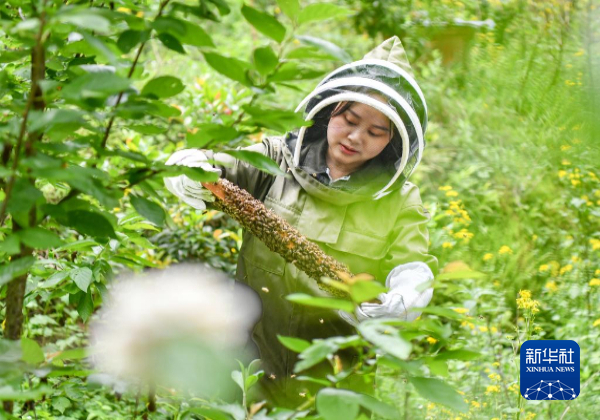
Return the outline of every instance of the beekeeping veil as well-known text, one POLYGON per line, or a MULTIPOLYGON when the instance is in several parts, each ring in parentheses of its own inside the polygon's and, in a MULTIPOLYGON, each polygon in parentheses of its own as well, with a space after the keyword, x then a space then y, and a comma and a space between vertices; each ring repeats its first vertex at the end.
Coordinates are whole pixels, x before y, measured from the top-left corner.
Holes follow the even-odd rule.
MULTIPOLYGON (((372 172, 376 165, 379 172, 373 191, 373 199, 378 199, 401 187, 420 162, 425 144, 424 135, 427 124, 427 108, 423 94, 414 78, 403 47, 398 37, 392 37, 367 54, 362 60, 350 63, 339 68, 327 75, 313 91, 299 104, 296 111, 304 111, 305 119, 314 121, 312 127, 301 127, 293 150, 295 167, 302 166, 303 152, 314 140, 325 138, 332 113, 340 103, 360 103, 370 106, 385 115, 391 123, 392 139, 382 152, 366 164, 372 172)), ((371 124, 368 120, 360 124, 371 124)))

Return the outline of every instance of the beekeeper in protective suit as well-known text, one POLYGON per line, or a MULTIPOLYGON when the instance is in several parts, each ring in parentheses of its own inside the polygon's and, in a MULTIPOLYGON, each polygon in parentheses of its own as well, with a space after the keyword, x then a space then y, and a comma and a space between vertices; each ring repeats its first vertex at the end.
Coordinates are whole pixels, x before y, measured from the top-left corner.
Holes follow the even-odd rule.
MULTIPOLYGON (((261 384, 263 396, 278 404, 291 405, 301 402, 304 388, 315 391, 316 384, 295 381, 293 369, 298 356, 280 344, 277 335, 297 337, 307 340, 354 334, 353 323, 380 317, 414 320, 420 314, 410 308, 427 306, 432 297, 432 288, 421 291, 418 286, 432 280, 437 270, 437 260, 428 253, 427 211, 423 207, 418 188, 407 180, 422 158, 427 120, 427 108, 423 94, 413 76, 400 40, 394 36, 366 55, 364 59, 342 66, 325 77, 297 108, 314 124, 282 137, 271 137, 246 149, 264 154, 274 160, 289 177, 272 176, 228 155, 192 149, 178 151, 169 158, 168 164, 193 166, 220 171, 220 175, 246 190, 316 243, 329 255, 348 266, 353 273, 369 273, 388 287, 390 291, 379 296, 380 303, 363 303, 355 314, 339 314, 331 310, 297 305, 286 300, 285 296, 294 293, 324 294, 314 281, 246 231, 237 267, 237 279, 253 288, 262 298, 262 317, 253 330, 253 340, 258 349, 265 373, 261 384), (207 159, 223 165, 208 164, 207 159)), ((184 176, 165 179, 167 188, 185 202, 198 209, 205 209, 203 198, 210 194, 198 183, 184 176)), ((370 392, 373 383, 361 377, 347 379, 347 387, 365 392, 370 392)), ((302 374, 332 373, 329 364, 323 363, 302 374)), ((352 362, 352 354, 341 357, 345 365, 352 362)))

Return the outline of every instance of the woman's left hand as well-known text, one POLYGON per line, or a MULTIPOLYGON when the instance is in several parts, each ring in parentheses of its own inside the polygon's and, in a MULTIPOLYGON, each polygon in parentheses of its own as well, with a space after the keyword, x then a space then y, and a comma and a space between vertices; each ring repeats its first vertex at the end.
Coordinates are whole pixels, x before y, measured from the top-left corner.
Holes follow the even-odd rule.
MULTIPOLYGON (((412 262, 397 266, 389 274, 386 281, 386 285, 389 289, 388 293, 383 293, 378 296, 381 303, 372 303, 366 302, 361 304, 356 311, 356 319, 360 322, 370 319, 377 318, 399 318, 403 320, 410 321, 414 320, 420 316, 421 312, 417 311, 412 311, 413 308, 422 308, 428 305, 432 298, 433 290, 430 286, 423 291, 421 286, 433 280, 434 276, 429 267, 424 262, 412 262)), ((343 319, 352 324, 355 323, 350 315, 340 313, 343 319)))

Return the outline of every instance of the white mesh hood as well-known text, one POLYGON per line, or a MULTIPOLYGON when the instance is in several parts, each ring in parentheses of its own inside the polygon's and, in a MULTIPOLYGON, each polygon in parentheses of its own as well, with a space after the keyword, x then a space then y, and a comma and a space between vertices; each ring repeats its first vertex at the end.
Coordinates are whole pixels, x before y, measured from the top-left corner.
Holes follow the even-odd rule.
MULTIPOLYGON (((361 60, 342 66, 325 77, 319 84, 297 107, 296 112, 304 111, 305 119, 314 121, 311 127, 302 127, 293 146, 294 162, 295 166, 302 166, 302 159, 306 154, 306 148, 316 141, 322 141, 327 132, 332 110, 341 102, 367 105, 385 116, 392 124, 389 131, 392 138, 389 145, 368 163, 372 172, 376 165, 379 172, 372 199, 378 199, 401 187, 420 162, 425 144, 424 137, 427 125, 427 106, 422 92, 410 71, 410 66, 398 37, 394 37, 387 40, 361 60)), ((344 145, 353 146, 351 138, 344 145)), ((360 124, 370 124, 366 118, 360 124)), ((349 124, 355 125, 353 121, 348 121, 349 124)))

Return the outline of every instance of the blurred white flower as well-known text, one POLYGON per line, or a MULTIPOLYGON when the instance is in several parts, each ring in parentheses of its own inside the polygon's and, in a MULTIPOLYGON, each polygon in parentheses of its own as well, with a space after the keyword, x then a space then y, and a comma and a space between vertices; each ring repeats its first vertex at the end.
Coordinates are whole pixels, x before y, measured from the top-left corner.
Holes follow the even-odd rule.
POLYGON ((255 293, 245 286, 232 281, 223 273, 204 265, 182 264, 163 270, 156 270, 140 275, 131 275, 127 278, 120 277, 113 286, 108 300, 100 311, 100 318, 91 326, 92 360, 98 369, 122 379, 189 389, 202 393, 212 392, 228 384, 235 357, 243 357, 239 351, 247 342, 252 327, 259 316, 260 302, 255 293))

